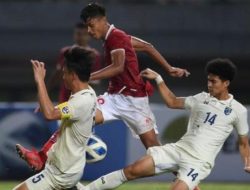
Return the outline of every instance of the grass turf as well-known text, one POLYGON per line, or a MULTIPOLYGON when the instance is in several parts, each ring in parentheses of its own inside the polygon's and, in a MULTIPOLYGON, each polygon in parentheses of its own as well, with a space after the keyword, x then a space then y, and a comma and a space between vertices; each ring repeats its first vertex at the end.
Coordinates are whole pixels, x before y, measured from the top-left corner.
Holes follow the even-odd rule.
MULTIPOLYGON (((159 182, 160 183, 154 182, 150 183, 150 182, 141 183, 137 183, 129 182, 116 189, 119 190, 168 190, 170 186, 169 183, 165 183, 159 182)), ((199 186, 203 190, 250 190, 250 183, 243 183, 245 184, 237 183, 203 183, 199 186)), ((18 184, 18 182, 6 181, 0 181, 0 190, 11 190, 14 186, 18 184)))

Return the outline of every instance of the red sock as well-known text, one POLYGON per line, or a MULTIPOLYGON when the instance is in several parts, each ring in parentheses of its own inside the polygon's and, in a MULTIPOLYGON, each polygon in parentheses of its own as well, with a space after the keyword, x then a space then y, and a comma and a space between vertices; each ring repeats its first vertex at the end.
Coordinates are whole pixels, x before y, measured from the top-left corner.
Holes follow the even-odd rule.
POLYGON ((44 166, 47 160, 47 153, 51 147, 57 140, 58 134, 59 134, 59 130, 57 130, 44 145, 40 151, 38 152, 40 153, 38 153, 43 163, 44 166))

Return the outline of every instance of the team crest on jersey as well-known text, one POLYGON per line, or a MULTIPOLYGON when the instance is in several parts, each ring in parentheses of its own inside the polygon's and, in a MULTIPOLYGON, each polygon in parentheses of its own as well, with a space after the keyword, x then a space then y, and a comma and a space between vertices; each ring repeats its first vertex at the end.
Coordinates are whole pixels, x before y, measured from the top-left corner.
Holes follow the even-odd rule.
POLYGON ((68 106, 66 106, 62 108, 62 113, 67 114, 69 113, 69 109, 68 106))
POLYGON ((229 115, 232 111, 233 110, 229 107, 227 107, 224 109, 224 113, 225 115, 229 115))

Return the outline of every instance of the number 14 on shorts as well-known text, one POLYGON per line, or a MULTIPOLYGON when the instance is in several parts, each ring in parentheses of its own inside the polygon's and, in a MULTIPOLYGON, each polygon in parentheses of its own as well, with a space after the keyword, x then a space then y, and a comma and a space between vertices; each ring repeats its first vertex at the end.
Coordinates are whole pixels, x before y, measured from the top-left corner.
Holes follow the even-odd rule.
POLYGON ((192 177, 192 181, 194 181, 198 175, 198 173, 195 173, 195 169, 191 168, 190 167, 190 172, 186 175, 192 177))

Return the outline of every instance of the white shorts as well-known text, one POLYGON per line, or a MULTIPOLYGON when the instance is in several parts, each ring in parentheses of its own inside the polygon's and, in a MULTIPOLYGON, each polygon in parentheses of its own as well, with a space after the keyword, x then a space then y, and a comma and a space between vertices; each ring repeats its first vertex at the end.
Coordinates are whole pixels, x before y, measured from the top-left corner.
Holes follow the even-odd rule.
POLYGON ((155 129, 156 134, 158 134, 155 118, 150 108, 149 104, 148 97, 139 97, 125 96, 121 94, 111 94, 105 93, 105 94, 98 97, 98 102, 97 109, 99 109, 102 113, 104 120, 104 122, 115 120, 120 120, 124 121, 127 126, 129 127, 132 132, 133 136, 138 137, 138 135, 144 134, 145 133, 153 129, 155 129))
POLYGON ((190 190, 193 190, 200 182, 202 180, 208 176, 210 174, 212 167, 209 163, 198 159, 194 157, 174 144, 167 144, 163 146, 152 147, 147 150, 147 154, 152 156, 155 166, 155 174, 174 171, 178 172, 177 178, 180 180, 184 181, 186 183, 190 190))
POLYGON ((31 177, 26 180, 25 183, 27 186, 29 190, 46 190, 65 189, 69 189, 75 186, 80 180, 82 176, 83 172, 81 172, 73 174, 67 174, 59 172, 57 169, 50 165, 49 167, 46 163, 46 165, 45 169, 31 177))

